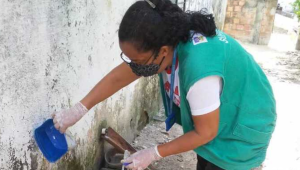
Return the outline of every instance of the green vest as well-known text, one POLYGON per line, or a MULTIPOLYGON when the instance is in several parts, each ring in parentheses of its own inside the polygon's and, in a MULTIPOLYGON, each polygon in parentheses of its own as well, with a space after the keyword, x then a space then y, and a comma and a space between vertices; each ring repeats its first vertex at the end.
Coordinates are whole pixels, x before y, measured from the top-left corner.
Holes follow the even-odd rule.
MULTIPOLYGON (((200 156, 220 167, 227 170, 248 170, 252 168, 260 166, 265 159, 267 149, 273 132, 275 127, 276 117, 276 107, 271 86, 266 76, 250 54, 237 42, 231 37, 220 31, 219 30, 217 36, 211 37, 204 37, 203 43, 195 44, 193 39, 186 43, 180 43, 178 47, 180 90, 180 108, 174 104, 173 107, 176 113, 177 123, 182 125, 184 133, 194 130, 194 127, 189 104, 186 98, 187 93, 192 85, 196 82, 205 77, 215 75, 222 77, 223 81, 223 88, 221 96, 219 131, 217 137, 209 143, 194 150, 200 156)), ((160 74, 160 82, 162 94, 164 90, 162 77, 160 74)), ((165 108, 169 99, 162 95, 165 108)))

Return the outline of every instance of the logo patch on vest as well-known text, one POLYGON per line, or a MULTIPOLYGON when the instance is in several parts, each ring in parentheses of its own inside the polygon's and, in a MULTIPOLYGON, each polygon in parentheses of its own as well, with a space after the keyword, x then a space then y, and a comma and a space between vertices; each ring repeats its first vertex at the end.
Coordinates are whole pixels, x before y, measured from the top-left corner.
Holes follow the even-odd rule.
POLYGON ((219 32, 218 30, 217 35, 220 41, 222 41, 226 43, 227 45, 229 43, 225 35, 220 31, 219 32))
POLYGON ((194 34, 194 35, 192 39, 193 39, 193 44, 196 45, 203 43, 207 43, 208 42, 206 37, 199 33, 198 33, 194 34))

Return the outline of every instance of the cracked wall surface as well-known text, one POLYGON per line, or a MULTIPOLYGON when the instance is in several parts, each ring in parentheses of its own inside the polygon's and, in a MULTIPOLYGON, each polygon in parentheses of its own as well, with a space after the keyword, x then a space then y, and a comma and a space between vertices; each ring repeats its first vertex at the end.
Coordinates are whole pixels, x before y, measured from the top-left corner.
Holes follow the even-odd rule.
MULTIPOLYGON (((223 30, 226 13, 227 1, 229 0, 186 0, 186 2, 185 7, 186 11, 199 11, 204 8, 206 8, 208 12, 214 14, 214 17, 216 25, 218 29, 223 30)), ((185 1, 183 0, 178 0, 178 3, 181 4, 185 1)))
POLYGON ((120 52, 117 33, 119 24, 124 13, 135 0, 103 0, 99 1, 89 0, 80 1, 66 0, 61 1, 55 0, 25 0, 21 2, 14 0, 1 0, 0 11, 0 137, 0 170, 71 169, 96 169, 100 166, 102 154, 102 144, 99 140, 99 134, 102 127, 110 126, 130 141, 134 138, 147 121, 146 111, 149 115, 155 114, 160 106, 158 83, 157 77, 142 79, 133 83, 102 103, 93 108, 89 113, 74 126, 70 130, 74 135, 78 144, 76 148, 54 164, 49 164, 40 153, 33 138, 34 129, 51 116, 53 112, 70 107, 83 98, 95 84, 113 68, 122 62, 119 56, 120 52))

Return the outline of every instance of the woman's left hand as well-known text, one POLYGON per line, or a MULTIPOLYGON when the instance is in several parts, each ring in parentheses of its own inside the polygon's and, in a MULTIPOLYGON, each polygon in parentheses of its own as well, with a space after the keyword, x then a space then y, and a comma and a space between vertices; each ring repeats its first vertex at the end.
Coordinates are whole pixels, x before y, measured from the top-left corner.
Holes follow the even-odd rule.
POLYGON ((121 162, 126 163, 131 163, 130 165, 126 166, 127 169, 134 170, 143 170, 145 169, 154 161, 160 160, 162 158, 157 151, 157 146, 152 148, 142 150, 135 153, 128 158, 121 162))

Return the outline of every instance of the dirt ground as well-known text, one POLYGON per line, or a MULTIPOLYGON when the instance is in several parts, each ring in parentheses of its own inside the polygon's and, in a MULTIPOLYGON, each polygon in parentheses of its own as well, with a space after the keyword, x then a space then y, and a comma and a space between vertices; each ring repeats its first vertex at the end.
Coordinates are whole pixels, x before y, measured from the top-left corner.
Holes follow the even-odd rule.
MULTIPOLYGON (((133 146, 138 149, 143 149, 155 146, 156 145, 165 143, 174 139, 182 135, 183 134, 181 126, 177 125, 174 125, 171 130, 167 134, 165 128, 165 124, 164 122, 159 120, 160 119, 165 119, 163 115, 163 109, 156 118, 158 120, 154 120, 143 129, 139 137, 138 136, 134 142, 133 141, 133 146)), ((156 169, 159 170, 195 170, 196 168, 196 155, 194 152, 190 151, 190 152, 168 157, 161 160, 153 164, 156 169)))
MULTIPOLYGON (((276 17, 275 25, 276 29, 271 38, 269 46, 261 46, 242 43, 243 46, 253 55, 255 59, 261 66, 271 82, 277 103, 277 112, 278 116, 276 129, 273 135, 268 151, 266 160, 261 167, 256 169, 269 170, 300 170, 300 122, 300 52, 293 50, 295 46, 295 38, 291 36, 285 28, 279 28, 282 22, 293 22, 283 17, 280 16, 276 17), (287 31, 281 31, 285 29, 287 31)), ((158 120, 163 117, 162 110, 160 114, 143 129, 140 135, 134 141, 133 146, 138 149, 142 149, 152 147, 158 144, 162 144, 182 135, 182 128, 177 125, 170 130, 169 134, 165 133, 165 126, 164 122, 158 120)), ((158 170, 196 170, 196 156, 194 152, 189 152, 165 158, 153 164, 158 170)))

